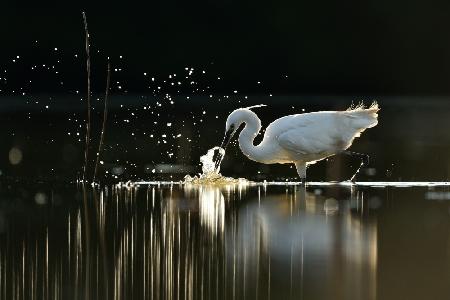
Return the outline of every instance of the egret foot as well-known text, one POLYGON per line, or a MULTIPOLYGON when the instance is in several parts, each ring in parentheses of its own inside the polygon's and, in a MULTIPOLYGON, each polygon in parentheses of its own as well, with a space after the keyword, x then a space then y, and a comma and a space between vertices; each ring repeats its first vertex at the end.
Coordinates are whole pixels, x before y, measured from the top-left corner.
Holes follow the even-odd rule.
POLYGON ((369 155, 350 151, 348 151, 347 150, 342 152, 344 154, 352 156, 352 157, 355 156, 359 157, 361 159, 361 163, 357 170, 356 171, 350 179, 350 181, 354 183, 356 175, 360 172, 361 169, 369 164, 369 155))

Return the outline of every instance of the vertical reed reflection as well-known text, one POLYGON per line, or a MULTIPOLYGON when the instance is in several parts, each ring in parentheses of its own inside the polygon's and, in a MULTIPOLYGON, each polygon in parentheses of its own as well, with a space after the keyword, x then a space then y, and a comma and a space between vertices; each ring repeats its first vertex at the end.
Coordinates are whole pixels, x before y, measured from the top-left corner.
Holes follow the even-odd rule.
POLYGON ((10 211, 8 215, 0 214, 0 298, 5 299, 254 299, 304 299, 312 297, 326 299, 376 299, 376 291, 378 234, 376 217, 369 212, 370 207, 363 191, 348 192, 340 190, 307 191, 303 188, 266 186, 247 187, 237 186, 158 185, 142 186, 130 184, 120 184, 107 187, 82 187, 78 190, 49 191, 47 195, 54 194, 61 200, 40 204, 24 202, 20 211, 10 211))

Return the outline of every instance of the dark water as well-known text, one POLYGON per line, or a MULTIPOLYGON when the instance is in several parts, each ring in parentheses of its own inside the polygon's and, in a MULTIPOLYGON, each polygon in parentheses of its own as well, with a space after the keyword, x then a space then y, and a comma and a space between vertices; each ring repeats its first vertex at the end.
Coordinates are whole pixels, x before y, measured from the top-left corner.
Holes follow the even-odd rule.
MULTIPOLYGON (((200 171, 199 157, 222 141, 226 118, 231 111, 239 107, 265 103, 268 107, 254 109, 261 119, 264 128, 275 119, 289 114, 322 110, 344 110, 351 104, 364 99, 367 105, 375 98, 380 103, 379 124, 363 133, 354 143, 350 150, 370 154, 370 167, 362 171, 358 179, 368 181, 448 181, 450 177, 450 141, 448 113, 450 109, 449 101, 443 98, 375 97, 338 97, 263 95, 250 95, 246 100, 243 95, 222 96, 194 95, 172 95, 173 105, 164 96, 140 95, 112 96, 105 138, 105 146, 101 158, 104 163, 98 168, 101 181, 113 182, 133 180, 181 180, 188 172, 192 175, 200 171)), ((0 158, 0 178, 18 178, 22 180, 63 181, 74 180, 82 169, 84 158, 85 102, 78 97, 63 95, 28 95, 0 98, 0 158), (11 160, 12 151, 20 150, 20 161, 11 160)), ((247 160, 234 142, 228 149, 222 165, 222 173, 227 176, 243 177, 254 180, 294 180, 297 175, 294 167, 287 165, 263 165, 247 160)), ((308 169, 308 179, 316 181, 345 180, 350 178, 360 163, 359 159, 338 154, 327 161, 322 161, 308 169)), ((102 118, 102 95, 94 96, 91 155, 88 170, 88 179, 92 177, 94 161, 102 118)))
POLYGON ((450 214, 449 189, 445 187, 423 188, 393 188, 302 186, 267 185, 222 187, 178 185, 114 185, 102 188, 67 186, 22 185, 5 183, 0 186, 1 205, 0 224, 0 299, 446 299, 450 297, 450 214))
MULTIPOLYGON (((85 111, 83 99, 72 96, 27 95, 0 98, 0 270, 0 299, 450 299, 450 190, 446 187, 429 187, 307 186, 264 185, 227 187, 172 185, 115 185, 119 181, 181 180, 188 172, 191 176, 200 171, 199 157, 221 141, 227 114, 237 107, 266 103, 269 107, 256 110, 265 127, 272 120, 287 114, 320 110, 340 110, 361 99, 356 97, 252 96, 244 100, 243 96, 192 96, 176 95, 169 99, 158 96, 111 96, 110 111, 98 179, 107 184, 103 189, 75 184, 83 165, 85 111)), ((444 99, 434 98, 424 99, 403 97, 378 99, 381 108, 378 126, 369 130, 356 140, 351 150, 371 155, 370 165, 358 174, 357 181, 448 181, 450 170, 450 140, 448 114, 450 107, 444 99)), ((265 181, 296 181, 296 171, 288 165, 261 165, 245 159, 235 144, 228 148, 221 170, 224 175, 265 181)), ((308 168, 308 181, 347 180, 359 165, 358 159, 339 155, 308 168)), ((87 178, 91 178, 101 122, 102 102, 94 98, 92 143, 87 178)))

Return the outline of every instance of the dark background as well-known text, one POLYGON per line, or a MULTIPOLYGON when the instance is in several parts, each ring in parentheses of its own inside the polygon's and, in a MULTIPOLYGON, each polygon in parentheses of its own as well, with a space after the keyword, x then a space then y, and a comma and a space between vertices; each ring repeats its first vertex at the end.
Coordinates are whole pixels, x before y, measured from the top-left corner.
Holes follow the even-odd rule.
MULTIPOLYGON (((12 56, 27 53, 23 59, 34 61, 55 47, 67 53, 83 53, 83 29, 81 11, 87 11, 93 49, 102 50, 104 55, 93 59, 94 68, 103 68, 102 59, 110 55, 113 66, 118 55, 123 55, 123 62, 131 73, 145 70, 160 74, 188 66, 219 70, 224 79, 215 89, 226 91, 233 87, 246 92, 258 92, 254 80, 260 80, 275 93, 402 95, 441 95, 450 93, 450 1, 337 1, 333 2, 315 1, 224 1, 146 1, 144 5, 127 2, 103 4, 99 3, 83 6, 63 2, 48 4, 40 2, 32 5, 10 1, 2 2, 0 13, 1 40, 0 55, 3 64, 12 56), (31 51, 35 39, 40 46, 31 51)), ((82 70, 72 69, 66 80, 84 82, 82 70)), ((129 80, 128 89, 138 92, 146 88, 140 80, 129 80)), ((50 92, 57 88, 42 81, 33 91, 50 92)), ((103 80, 104 74, 96 71, 93 79, 103 80)), ((9 72, 21 72, 16 69, 9 72)))
MULTIPOLYGON (((176 180, 200 172, 199 157, 222 141, 225 119, 235 108, 263 103, 269 107, 256 109, 264 128, 272 121, 284 115, 322 110, 345 110, 353 103, 378 101, 381 108, 378 126, 369 130, 356 140, 350 150, 371 155, 370 169, 362 171, 359 180, 413 181, 418 180, 448 180, 450 176, 450 141, 448 113, 450 109, 450 1, 384 1, 329 2, 316 1, 222 1, 148 2, 138 5, 131 2, 96 4, 84 6, 67 3, 37 4, 2 2, 0 10, 0 177, 72 180, 80 175, 84 161, 84 143, 86 115, 86 81, 85 36, 81 11, 86 11, 90 31, 92 66, 92 134, 88 172, 92 174, 102 120, 107 58, 112 62, 111 93, 104 148, 101 157, 104 162, 99 168, 101 178, 119 180, 176 180), (18 164, 12 164, 10 155, 13 149, 19 149, 24 157, 18 164)), ((223 175, 260 180, 296 180, 293 166, 259 164, 246 159, 234 142, 228 150, 222 165, 223 175)), ((347 180, 359 165, 359 159, 339 155, 309 168, 309 180, 347 180)))

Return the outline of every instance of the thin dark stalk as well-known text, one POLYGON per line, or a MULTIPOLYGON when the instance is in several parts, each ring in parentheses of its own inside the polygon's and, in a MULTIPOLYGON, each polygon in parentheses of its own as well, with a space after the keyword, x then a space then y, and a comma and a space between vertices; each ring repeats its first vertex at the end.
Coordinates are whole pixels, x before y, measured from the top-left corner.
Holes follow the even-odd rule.
POLYGON ((100 160, 100 156, 103 148, 105 132, 107 119, 108 109, 108 99, 110 84, 110 63, 108 60, 107 72, 107 76, 106 87, 104 103, 103 120, 102 128, 99 145, 97 155, 95 166, 94 174, 93 178, 93 182, 95 182, 97 174, 98 166, 100 160))
POLYGON ((91 92, 90 74, 91 72, 90 68, 91 64, 89 47, 90 49, 89 37, 88 26, 86 16, 84 12, 82 12, 85 32, 85 37, 86 45, 85 43, 86 53, 87 79, 87 112, 86 131, 85 154, 85 160, 83 170, 83 181, 87 180, 86 179, 86 171, 88 163, 89 151, 90 140, 91 126, 91 100, 90 102, 91 92))

